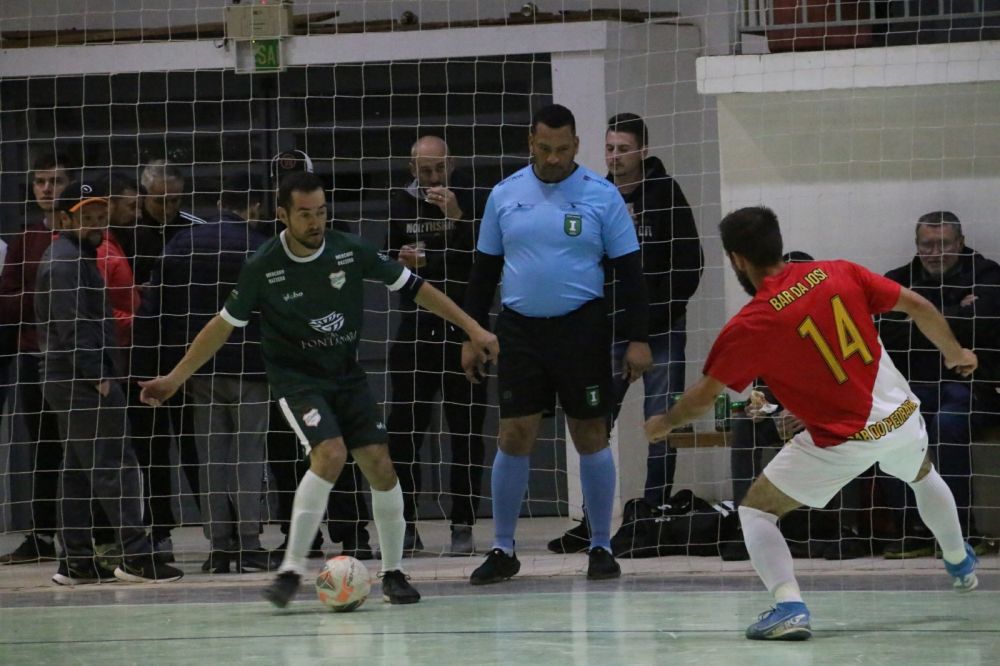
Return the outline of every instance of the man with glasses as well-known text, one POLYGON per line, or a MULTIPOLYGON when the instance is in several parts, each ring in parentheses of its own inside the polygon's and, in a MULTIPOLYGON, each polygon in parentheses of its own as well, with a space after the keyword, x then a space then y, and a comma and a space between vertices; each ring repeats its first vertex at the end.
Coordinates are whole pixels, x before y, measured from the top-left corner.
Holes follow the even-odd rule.
MULTIPOLYGON (((953 333, 963 346, 986 354, 997 347, 995 330, 1000 321, 1000 265, 966 246, 959 217, 948 211, 935 211, 920 216, 915 229, 916 254, 910 262, 887 273, 887 277, 915 291, 932 302, 945 317, 953 333)), ((880 321, 880 336, 893 361, 921 401, 920 410, 926 422, 932 450, 936 452, 936 464, 955 497, 963 530, 966 535, 973 534, 971 475, 971 432, 976 423, 975 390, 983 372, 976 372, 975 379, 959 377, 944 368, 941 354, 904 314, 887 312, 880 321)), ((934 540, 913 509, 902 513, 903 538, 885 547, 885 557, 891 560, 934 555, 934 540)), ((887 504, 898 511, 914 505, 914 500, 903 484, 886 478, 887 504)), ((990 544, 980 537, 969 540, 979 555, 990 549, 990 544)))

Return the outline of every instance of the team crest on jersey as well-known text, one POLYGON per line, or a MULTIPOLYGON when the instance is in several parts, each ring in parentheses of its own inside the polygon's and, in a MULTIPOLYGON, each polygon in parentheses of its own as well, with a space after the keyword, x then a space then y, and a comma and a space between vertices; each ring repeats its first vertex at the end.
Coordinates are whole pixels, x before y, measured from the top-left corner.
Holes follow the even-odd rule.
POLYGON ((316 331, 324 333, 331 333, 339 330, 343 327, 345 320, 343 314, 334 311, 323 317, 310 320, 309 324, 316 331))
POLYGON ((314 408, 303 414, 302 420, 305 425, 311 427, 315 427, 319 424, 321 420, 321 416, 317 409, 314 408))
POLYGON ((342 288, 346 282, 346 276, 345 271, 341 270, 329 274, 331 286, 338 290, 342 288))
POLYGON ((575 237, 580 235, 582 231, 582 216, 578 214, 566 214, 564 217, 564 231, 568 236, 575 237))

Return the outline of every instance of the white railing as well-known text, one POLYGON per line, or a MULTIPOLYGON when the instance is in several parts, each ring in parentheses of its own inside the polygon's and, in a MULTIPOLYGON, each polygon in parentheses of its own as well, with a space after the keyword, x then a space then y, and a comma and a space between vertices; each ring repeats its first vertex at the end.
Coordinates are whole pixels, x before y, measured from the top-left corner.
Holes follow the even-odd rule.
POLYGON ((789 4, 778 0, 742 0, 740 9, 739 30, 746 33, 760 33, 772 28, 788 27, 791 22, 799 28, 820 28, 841 27, 871 24, 887 25, 897 23, 920 21, 958 20, 992 17, 1000 17, 1000 2, 989 0, 831 0, 817 3, 809 0, 800 0, 792 5, 797 13, 796 20, 792 22, 785 20, 780 23, 775 22, 775 6, 784 13, 790 9, 789 4), (824 20, 816 20, 816 15, 825 16, 824 20))

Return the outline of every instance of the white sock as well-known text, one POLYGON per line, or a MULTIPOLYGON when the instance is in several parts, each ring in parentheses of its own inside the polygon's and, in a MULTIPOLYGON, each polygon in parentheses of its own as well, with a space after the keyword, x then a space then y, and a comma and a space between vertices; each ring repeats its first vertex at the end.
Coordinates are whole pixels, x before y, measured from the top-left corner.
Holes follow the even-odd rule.
POLYGON ((403 494, 398 480, 393 489, 386 491, 379 491, 372 488, 372 512, 378 534, 382 561, 382 572, 401 570, 401 565, 405 528, 403 494))
POLYGON ((278 572, 291 571, 301 575, 307 570, 307 555, 314 539, 326 509, 329 495, 333 485, 310 470, 304 475, 296 490, 293 506, 286 552, 278 572))
POLYGON ((964 561, 966 553, 955 501, 950 489, 936 470, 932 468, 929 474, 919 481, 908 483, 914 493, 919 514, 923 522, 934 535, 941 547, 943 558, 951 564, 958 564, 964 561))
POLYGON ((787 545, 777 525, 777 516, 752 508, 740 505, 738 512, 746 545, 752 564, 768 590, 774 597, 777 603, 790 602, 802 602, 802 598, 794 573, 793 560, 787 545))

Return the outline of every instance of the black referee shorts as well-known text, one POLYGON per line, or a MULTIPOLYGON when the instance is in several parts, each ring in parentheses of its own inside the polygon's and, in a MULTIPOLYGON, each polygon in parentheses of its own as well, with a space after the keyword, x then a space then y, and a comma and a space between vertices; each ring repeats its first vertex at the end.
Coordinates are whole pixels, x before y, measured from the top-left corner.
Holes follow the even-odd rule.
POLYGON ((611 367, 609 360, 612 338, 607 306, 603 299, 596 299, 563 316, 548 318, 527 317, 507 308, 501 311, 496 329, 501 351, 498 360, 500 418, 526 416, 546 411, 554 407, 556 396, 567 416, 577 419, 604 418, 610 413, 613 403, 611 367))

